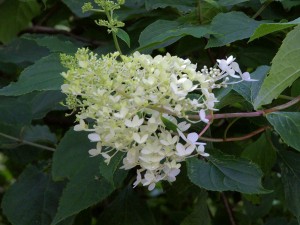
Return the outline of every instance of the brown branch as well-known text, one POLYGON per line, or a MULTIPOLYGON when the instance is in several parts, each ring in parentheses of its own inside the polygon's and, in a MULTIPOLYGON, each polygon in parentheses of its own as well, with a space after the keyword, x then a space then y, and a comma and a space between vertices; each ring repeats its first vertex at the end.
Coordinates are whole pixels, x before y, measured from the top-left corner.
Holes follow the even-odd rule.
POLYGON ((235 221, 232 209, 228 200, 226 196, 223 192, 221 192, 221 196, 225 207, 229 218, 230 222, 231 225, 237 225, 236 221, 235 221))
POLYGON ((57 29, 50 27, 35 25, 37 26, 35 26, 22 30, 20 34, 29 33, 35 33, 54 34, 62 34, 67 36, 72 37, 77 40, 94 45, 103 45, 106 43, 104 42, 103 42, 86 38, 76 35, 68 31, 64 30, 57 29))
POLYGON ((211 142, 227 142, 240 141, 248 139, 258 134, 263 132, 270 127, 266 126, 261 128, 260 128, 250 133, 240 137, 223 138, 217 138, 203 137, 199 137, 199 139, 204 141, 211 142))
MULTIPOLYGON (((255 112, 249 112, 233 113, 215 114, 211 115, 207 115, 206 118, 210 120, 220 119, 229 118, 235 118, 240 117, 238 118, 245 117, 256 117, 265 115, 269 113, 279 111, 287 108, 299 102, 300 102, 300 95, 292 100, 284 104, 268 109, 263 110, 259 110, 255 112)), ((189 115, 188 118, 194 120, 200 120, 199 115, 189 115)))

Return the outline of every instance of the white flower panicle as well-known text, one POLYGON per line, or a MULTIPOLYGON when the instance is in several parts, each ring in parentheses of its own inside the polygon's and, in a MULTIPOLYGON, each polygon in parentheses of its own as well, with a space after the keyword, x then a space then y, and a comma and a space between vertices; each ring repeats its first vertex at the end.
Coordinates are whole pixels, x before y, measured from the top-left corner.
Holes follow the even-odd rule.
POLYGON ((78 123, 74 128, 77 132, 82 130, 91 132, 87 137, 93 142, 97 143, 96 149, 89 149, 90 156, 103 155, 107 164, 118 151, 126 152, 122 168, 127 170, 138 166, 137 178, 133 185, 143 184, 150 190, 154 189, 157 182, 164 180, 171 182, 175 181, 177 176, 180 172, 180 163, 188 157, 199 155, 206 157, 210 155, 205 152, 205 143, 198 142, 198 133, 183 134, 189 129, 190 124, 186 122, 180 122, 175 118, 188 119, 185 112, 194 112, 199 115, 201 122, 210 123, 205 114, 205 110, 216 110, 214 107, 217 100, 211 89, 227 86, 228 76, 238 79, 238 82, 244 80, 252 81, 248 73, 242 73, 231 55, 227 60, 218 60, 219 69, 205 67, 197 72, 197 66, 189 60, 170 55, 153 57, 136 52, 130 56, 121 55, 117 52, 99 57, 86 49, 79 49, 75 56, 62 55, 62 62, 69 70, 61 74, 66 80, 60 89, 67 95, 66 104, 72 110, 78 109, 77 118, 78 123), (188 95, 195 90, 198 98, 191 99, 188 95), (92 121, 90 126, 86 121, 92 121), (173 129, 168 127, 168 123, 173 129))

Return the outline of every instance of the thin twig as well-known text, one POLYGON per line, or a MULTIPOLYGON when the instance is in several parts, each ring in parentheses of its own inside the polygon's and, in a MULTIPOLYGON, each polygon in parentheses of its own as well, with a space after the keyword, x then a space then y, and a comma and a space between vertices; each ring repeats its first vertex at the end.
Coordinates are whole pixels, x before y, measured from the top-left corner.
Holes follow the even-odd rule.
POLYGON ((270 127, 266 126, 261 128, 260 128, 250 133, 240 137, 223 138, 217 138, 203 137, 199 137, 199 139, 204 141, 211 142, 227 142, 240 141, 248 139, 258 134, 263 132, 270 127))
POLYGON ((0 132, 0 136, 4 137, 8 139, 16 141, 21 144, 24 144, 33 146, 38 148, 47 150, 51 151, 55 151, 57 149, 53 148, 43 145, 37 144, 32 142, 20 139, 6 134, 0 132))
POLYGON ((232 209, 229 202, 228 201, 227 197, 226 196, 223 192, 221 192, 221 196, 225 207, 230 221, 231 225, 237 225, 236 221, 235 221, 232 209))
POLYGON ((269 4, 273 2, 273 0, 267 0, 261 7, 252 17, 252 19, 255 19, 256 18, 266 9, 269 4))
MULTIPOLYGON (((300 102, 300 95, 292 100, 284 104, 268 109, 263 110, 259 110, 255 112, 250 112, 232 113, 216 114, 210 115, 206 115, 206 119, 212 120, 213 119, 218 119, 231 118, 235 118, 240 117, 238 118, 247 117, 256 117, 265 115, 269 113, 279 111, 288 108, 293 105, 294 105, 299 102, 300 102)), ((194 120, 200 120, 199 115, 189 115, 188 118, 194 120)))

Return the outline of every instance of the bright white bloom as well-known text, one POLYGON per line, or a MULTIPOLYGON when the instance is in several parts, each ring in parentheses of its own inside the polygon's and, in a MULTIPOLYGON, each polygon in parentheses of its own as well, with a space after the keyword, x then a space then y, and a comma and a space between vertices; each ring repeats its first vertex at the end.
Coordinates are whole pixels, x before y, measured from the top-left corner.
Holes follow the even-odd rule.
POLYGON ((78 112, 76 116, 78 123, 74 128, 75 131, 89 131, 88 137, 90 141, 98 143, 96 148, 88 150, 90 156, 101 155, 107 164, 118 151, 126 152, 121 169, 137 168, 137 176, 134 187, 140 184, 147 186, 149 190, 153 190, 157 182, 164 180, 171 182, 175 181, 180 171, 181 162, 194 155, 209 156, 205 151, 205 143, 198 142, 198 134, 194 132, 184 134, 192 125, 185 120, 187 117, 186 112, 199 112, 200 121, 207 123, 210 121, 205 117, 206 110, 215 110, 215 103, 219 102, 212 91, 216 88, 220 88, 228 84, 228 76, 238 81, 253 81, 248 72, 242 73, 233 56, 217 60, 218 68, 209 68, 205 66, 199 72, 196 65, 189 60, 167 54, 163 56, 159 55, 154 57, 137 52, 129 56, 121 55, 117 52, 99 57, 87 49, 79 49, 74 56, 62 55, 62 62, 69 70, 61 74, 66 81, 61 88, 63 93, 67 95, 66 104, 69 108, 78 112), (186 97, 195 90, 200 94, 199 99, 190 99, 186 97))
POLYGON ((206 119, 206 114, 204 109, 201 109, 199 112, 199 116, 200 120, 206 123, 210 122, 208 121, 210 120, 206 119))

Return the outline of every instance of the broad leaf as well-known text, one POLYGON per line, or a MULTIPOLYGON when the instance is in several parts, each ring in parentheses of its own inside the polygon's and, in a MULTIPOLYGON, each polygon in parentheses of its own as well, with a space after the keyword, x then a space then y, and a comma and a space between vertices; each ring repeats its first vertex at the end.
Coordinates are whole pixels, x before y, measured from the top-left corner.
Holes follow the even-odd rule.
POLYGON ((300 77, 300 69, 298 60, 300 56, 300 47, 299 43, 300 37, 300 24, 294 30, 288 33, 281 46, 278 52, 274 58, 272 64, 269 76, 265 79, 257 97, 254 103, 254 106, 256 109, 263 105, 271 103, 273 99, 277 98, 279 94, 293 83, 296 79, 300 77))
POLYGON ((60 87, 63 83, 63 78, 60 74, 64 69, 60 63, 59 56, 58 54, 52 54, 41 59, 34 64, 28 67, 22 72, 18 81, 7 86, 1 89, 0 90, 0 95, 9 96, 16 96, 29 93, 34 91, 51 90, 60 90, 60 87))
POLYGON ((287 28, 292 27, 300 23, 300 18, 299 18, 292 21, 285 23, 267 23, 259 25, 259 26, 255 31, 254 33, 250 38, 249 42, 266 35, 274 32, 282 30, 287 28))
POLYGON ((207 204, 207 192, 202 191, 197 199, 197 201, 195 205, 194 206, 193 211, 179 224, 182 225, 210 225, 211 223, 210 215, 209 214, 207 204))
POLYGON ((146 202, 139 198, 137 192, 134 192, 131 187, 128 187, 123 189, 123 190, 112 203, 111 205, 104 210, 99 219, 97 225, 102 225, 105 220, 105 225, 114 225, 118 224, 127 225, 155 225, 156 223, 153 216, 151 212, 147 206, 146 202))
POLYGON ((256 21, 250 18, 245 14, 241 12, 231 12, 227 13, 219 13, 212 21, 211 26, 211 30, 217 35, 214 35, 210 38, 206 47, 207 48, 225 46, 223 45, 229 44, 235 41, 244 39, 250 37, 254 31, 262 22, 256 21))
POLYGON ((51 52, 56 52, 68 54, 72 54, 76 53, 79 47, 83 47, 83 44, 78 41, 73 41, 71 42, 70 38, 60 35, 52 36, 48 36, 30 35, 27 34, 22 36, 25 39, 31 40, 35 42, 40 46, 48 48, 51 52))
POLYGON ((244 97, 249 103, 253 104, 255 99, 268 72, 270 67, 266 66, 259 66, 252 74, 251 72, 251 77, 252 79, 256 79, 257 81, 246 82, 246 81, 233 85, 233 90, 234 90, 244 97))
POLYGON ((54 217, 58 204, 58 200, 61 194, 64 184, 62 183, 55 183, 52 181, 50 176, 46 174, 36 167, 32 166, 28 166, 17 180, 5 194, 3 199, 2 204, 3 211, 9 220, 13 225, 49 225, 54 217))
POLYGON ((273 112, 275 113, 271 113, 267 114, 267 118, 269 122, 273 125, 274 129, 278 132, 281 137, 286 144, 294 148, 299 151, 300 151, 300 138, 299 140, 300 134, 300 112, 273 112))
POLYGON ((287 206, 291 212, 295 215, 298 220, 298 223, 300 223, 300 192, 297 190, 300 190, 300 154, 298 153, 291 152, 285 151, 281 151, 280 154, 282 161, 281 167, 282 171, 281 176, 282 174, 282 179, 284 187, 285 195, 287 206))
POLYGON ((151 10, 155 9, 160 8, 172 7, 177 9, 180 11, 185 12, 189 12, 193 10, 196 6, 195 1, 193 0, 145 0, 145 5, 147 10, 151 10))
POLYGON ((87 137, 88 132, 76 132, 71 129, 71 130, 67 132, 61 141, 54 155, 53 161, 52 172, 54 179, 58 180, 66 177, 70 180, 63 192, 59 205, 58 211, 52 223, 52 225, 56 224, 64 219, 69 217, 91 206, 96 204, 110 195, 114 188, 108 181, 101 176, 99 170, 100 160, 103 160, 101 156, 95 157, 89 157, 88 150, 94 147, 95 143, 90 143, 87 137))
POLYGON ((237 4, 249 1, 250 0, 217 0, 217 3, 223 6, 233 6, 237 4))
POLYGON ((24 62, 34 62, 43 57, 49 54, 49 51, 45 48, 38 45, 33 41, 24 39, 25 38, 19 38, 15 40, 14 40, 7 45, 1 48, 0 49, 0 60, 3 62, 17 63, 16 64, 24 62))
POLYGON ((99 167, 101 176, 109 182, 112 186, 117 187, 121 184, 126 177, 128 171, 119 168, 123 165, 123 159, 125 154, 123 152, 119 152, 110 160, 109 164, 104 163, 104 159, 100 161, 99 167))
POLYGON ((195 184, 202 188, 209 190, 216 191, 236 191, 244 193, 252 194, 256 193, 259 194, 268 193, 269 191, 263 188, 261 184, 261 179, 263 174, 261 170, 254 164, 247 160, 240 158, 234 158, 233 156, 225 155, 219 151, 218 153, 214 154, 208 158, 208 162, 194 158, 187 160, 188 175, 191 181, 195 184))
POLYGON ((211 33, 207 27, 202 26, 198 26, 186 24, 182 24, 176 21, 158 20, 144 29, 141 33, 139 40, 140 46, 139 48, 140 50, 148 48, 152 48, 159 45, 164 44, 168 44, 162 46, 166 46, 171 44, 183 37, 189 35, 199 38, 211 33))
POLYGON ((13 0, 8 0, 1 4, 0 5, 0 15, 1 13, 0 22, 0 42, 7 43, 17 36, 18 33, 29 25, 32 19, 40 13, 40 6, 36 0, 27 1, 13 0))
MULTIPOLYGON (((70 181, 66 186, 62 194, 59 204, 58 210, 56 215, 51 225, 54 225, 67 218, 78 213, 83 210, 98 203, 103 200, 107 197, 113 192, 114 188, 104 178, 100 176, 99 169, 99 161, 104 159, 100 157, 93 157, 80 163, 80 169, 77 173, 73 175, 70 181)), ((84 149, 81 150, 84 151, 84 149)))
POLYGON ((252 161, 258 165, 259 165, 262 170, 266 173, 271 169, 274 164, 276 160, 276 153, 275 151, 269 142, 268 142, 266 134, 262 134, 258 140, 251 144, 246 147, 241 156, 246 158, 252 161))
POLYGON ((4 123, 13 124, 30 124, 30 123, 32 119, 32 113, 29 105, 25 102, 19 102, 18 99, 10 97, 6 97, 0 96, 0 103, 1 101, 0 108, 0 121, 4 123))
MULTIPOLYGON (((90 162, 91 158, 88 153, 88 150, 95 148, 95 143, 91 143, 88 138, 88 132, 76 132, 71 128, 65 135, 60 142, 53 156, 52 175, 55 180, 60 180, 64 178, 70 179, 84 168, 84 164, 90 162)), ((99 166, 96 168, 99 169, 99 166)))

